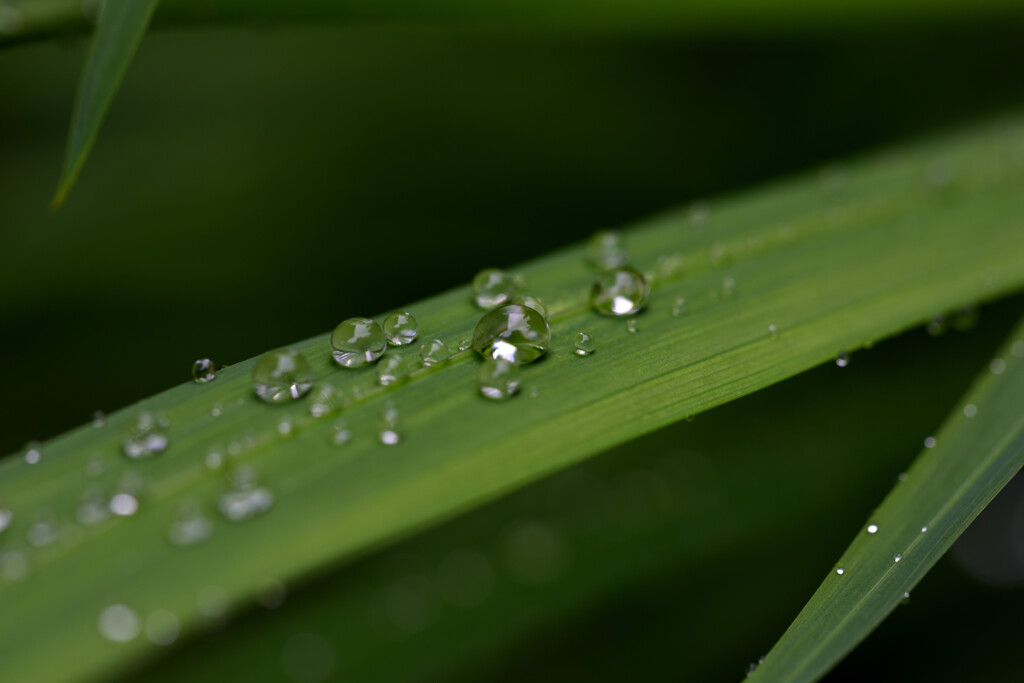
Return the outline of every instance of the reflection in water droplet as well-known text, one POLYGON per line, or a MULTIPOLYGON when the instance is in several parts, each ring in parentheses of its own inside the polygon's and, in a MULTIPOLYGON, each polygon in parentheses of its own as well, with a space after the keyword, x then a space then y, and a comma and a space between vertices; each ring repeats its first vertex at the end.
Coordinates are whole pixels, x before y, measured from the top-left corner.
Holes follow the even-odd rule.
POLYGON ((847 367, 850 361, 849 354, 846 351, 840 352, 836 358, 835 362, 837 366, 843 368, 847 367))
POLYGON ((335 669, 336 659, 334 648, 328 640, 319 635, 310 633, 298 633, 291 636, 285 644, 281 656, 281 666, 287 677, 296 683, 320 683, 328 679, 335 669))
POLYGON ((593 353, 595 349, 595 342, 593 336, 584 331, 580 331, 574 338, 574 353, 583 356, 593 353))
POLYGON ((229 597, 227 592, 221 587, 214 585, 207 585, 198 591, 196 598, 196 605, 200 613, 205 616, 211 618, 215 618, 223 616, 227 611, 229 604, 229 597))
POLYGON ((520 377, 520 370, 519 365, 502 359, 485 358, 478 373, 478 385, 480 393, 487 398, 497 400, 509 398, 518 392, 520 377))
POLYGON ((923 526, 921 529, 921 533, 925 533, 928 531, 928 527, 927 526, 923 526))
POLYGON ((253 367, 252 382, 254 391, 259 398, 268 403, 280 403, 298 399, 306 395, 313 386, 313 374, 310 366, 304 355, 293 349, 278 349, 264 354, 253 367))
POLYGON ((924 440, 924 446, 929 449, 934 448, 937 443, 936 437, 930 436, 924 440))
POLYGON ((109 508, 112 513, 118 516, 131 516, 135 514, 138 509, 138 501, 134 496, 129 493, 122 492, 114 495, 109 502, 109 508))
POLYGON ((458 351, 465 351, 471 348, 471 342, 469 338, 462 338, 458 343, 458 351))
POLYGON ((451 354, 446 344, 441 339, 434 339, 421 346, 419 354, 422 361, 425 366, 432 366, 448 360, 451 354))
POLYGON ((391 345, 400 346, 412 343, 416 338, 418 334, 418 323, 411 313, 407 312, 396 312, 389 315, 384 321, 382 328, 386 338, 391 345))
POLYGON ((180 622, 176 615, 170 611, 161 609, 153 612, 148 615, 145 622, 145 634, 148 640, 156 645, 165 646, 173 644, 177 639, 180 633, 180 622))
POLYGON ((502 270, 494 268, 490 268, 479 272, 473 279, 472 285, 474 301, 479 308, 488 309, 508 302, 514 294, 515 284, 512 278, 502 270))
POLYGON ((643 275, 631 268, 626 267, 612 270, 600 276, 591 288, 590 297, 590 304, 598 313, 615 316, 635 314, 643 309, 646 305, 649 294, 649 287, 643 275))
POLYGON ((539 299, 530 295, 515 297, 513 303, 533 309, 542 315, 546 320, 549 316, 549 312, 547 306, 539 299))
POLYGON ((135 611, 123 604, 112 604, 104 609, 101 613, 98 620, 98 628, 103 637, 114 642, 129 642, 138 636, 141 626, 139 618, 135 611))
POLYGON ((387 347, 387 340, 381 326, 371 319, 357 317, 347 319, 339 324, 331 334, 330 343, 333 358, 340 366, 348 368, 355 368, 374 363, 384 354, 387 347))
POLYGON ((384 445, 395 445, 399 443, 401 439, 398 429, 398 425, 400 416, 396 407, 389 401, 385 406, 381 416, 381 429, 378 435, 379 441, 384 445))
POLYGON ((164 452, 169 444, 168 438, 162 429, 163 420, 153 413, 147 411, 139 414, 134 422, 128 429, 122 443, 123 454, 132 459, 146 458, 164 452))
POLYGON ((977 407, 973 404, 968 404, 963 407, 963 412, 966 417, 970 418, 974 417, 977 413, 977 407))
POLYGON ((550 339, 550 330, 547 320, 539 313, 527 307, 516 304, 510 304, 485 314, 479 321, 474 332, 472 347, 475 351, 483 356, 518 363, 529 363, 534 361, 546 352, 550 339))
POLYGON ((872 534, 873 534, 877 533, 879 529, 878 525, 874 524, 869 524, 867 528, 867 533, 872 534))
POLYGON ((214 380, 216 376, 216 368, 214 362, 206 357, 195 361, 192 367, 192 374, 193 378, 196 383, 205 383, 214 380))

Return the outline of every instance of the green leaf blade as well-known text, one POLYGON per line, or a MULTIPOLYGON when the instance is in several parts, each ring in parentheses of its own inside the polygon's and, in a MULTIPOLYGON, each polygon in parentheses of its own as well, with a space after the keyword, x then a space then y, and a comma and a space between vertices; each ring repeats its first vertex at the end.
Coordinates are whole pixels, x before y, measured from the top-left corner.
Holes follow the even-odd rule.
POLYGON ((52 206, 57 209, 65 200, 75 182, 94 143, 105 115, 135 53, 155 10, 158 0, 108 0, 103 5, 90 46, 76 96, 65 157, 52 206))
POLYGON ((952 545, 973 520, 1024 465, 1024 359, 1024 321, 997 355, 999 371, 985 371, 943 424, 933 447, 926 447, 900 482, 879 506, 813 596, 755 672, 755 681, 815 681, 825 674, 876 627, 952 545))

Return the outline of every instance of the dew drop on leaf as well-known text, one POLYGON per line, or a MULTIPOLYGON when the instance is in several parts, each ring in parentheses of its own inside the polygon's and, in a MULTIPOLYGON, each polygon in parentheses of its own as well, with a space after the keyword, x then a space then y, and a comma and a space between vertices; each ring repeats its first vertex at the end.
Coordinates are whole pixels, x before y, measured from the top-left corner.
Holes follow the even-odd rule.
POLYGON ((649 294, 649 288, 646 280, 642 274, 631 268, 624 267, 614 269, 602 274, 592 286, 590 294, 590 304, 597 312, 606 315, 617 316, 634 314, 645 308, 649 294))
POLYGON ((196 383, 205 383, 214 380, 216 376, 216 370, 214 362, 206 357, 195 361, 192 367, 192 374, 193 378, 196 383))
POLYGON ((128 428, 122 443, 123 453, 130 459, 148 458, 165 451, 169 445, 169 439, 163 431, 163 421, 154 413, 146 411, 139 414, 134 422, 128 428))
POLYGON ((506 272, 495 268, 491 268, 480 271, 474 278, 472 284, 474 302, 479 308, 490 309, 508 302, 512 297, 515 291, 515 281, 506 272))
POLYGON ((538 312, 546 319, 549 317, 549 312, 547 307, 539 298, 529 295, 524 295, 514 299, 513 303, 530 308, 538 312))
POLYGON ((385 318, 382 328, 388 343, 395 346, 400 346, 412 343, 416 338, 418 334, 418 323, 412 314, 408 312, 394 312, 385 318))
POLYGON ((340 323, 331 334, 330 343, 333 358, 341 367, 352 368, 360 367, 376 362, 384 353, 387 347, 387 340, 381 327, 374 321, 368 318, 355 317, 347 319, 340 323))
POLYGON ((419 354, 424 366, 433 366, 448 360, 451 354, 450 350, 443 340, 438 339, 434 339, 421 346, 419 354))
POLYGON ((472 348, 486 358, 501 359, 515 363, 530 363, 541 357, 546 351, 550 341, 550 330, 547 320, 539 313, 531 308, 516 304, 510 304, 485 314, 479 321, 474 332, 472 348))
POLYGON ((841 368, 845 368, 849 365, 850 359, 848 352, 844 351, 838 354, 835 360, 836 365, 841 368))
POLYGON ((480 393, 485 397, 494 400, 502 400, 515 395, 518 391, 520 379, 520 369, 518 364, 501 359, 486 358, 481 366, 478 375, 478 385, 480 393))
POLYGON ((140 620, 136 612, 128 606, 121 604, 112 604, 105 608, 101 613, 98 620, 98 627, 102 636, 108 640, 115 642, 129 642, 138 636, 141 628, 140 620))
POLYGON ((581 356, 585 356, 594 352, 595 348, 595 342, 593 336, 587 332, 581 331, 577 333, 574 339, 574 353, 581 356))
POLYGON ((402 359, 398 356, 393 354, 389 354, 377 365, 377 371, 378 383, 383 386, 387 386, 396 383, 401 376, 401 369, 402 359))
POLYGON ((621 237, 617 232, 605 230, 594 233, 589 239, 586 246, 586 260, 591 266, 600 271, 604 271, 625 266, 629 261, 629 255, 625 248, 621 237))
POLYGON ((267 403, 283 403, 301 398, 309 392, 313 384, 313 374, 310 366, 304 355, 293 349, 278 349, 264 354, 253 367, 252 376, 253 389, 258 397, 267 403))

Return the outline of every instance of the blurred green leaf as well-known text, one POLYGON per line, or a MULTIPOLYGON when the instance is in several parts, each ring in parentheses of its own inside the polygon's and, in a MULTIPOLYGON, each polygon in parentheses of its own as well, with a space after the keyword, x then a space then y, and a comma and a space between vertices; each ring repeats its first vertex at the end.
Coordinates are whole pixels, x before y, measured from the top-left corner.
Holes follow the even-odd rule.
POLYGON ((157 0, 107 0, 102 6, 79 84, 72 116, 65 158, 53 203, 54 208, 61 206, 75 182, 97 136, 104 117, 145 32, 157 4, 157 0))
MULTIPOLYGON (((1024 255, 1024 169, 1018 153, 1024 134, 1019 120, 1005 121, 748 194, 656 218, 626 234, 634 265, 650 273, 655 290, 633 333, 623 320, 598 316, 585 304, 592 277, 579 246, 548 256, 516 270, 552 311, 553 346, 547 357, 524 371, 524 395, 503 403, 486 402, 476 392, 477 365, 468 351, 437 367, 419 368, 415 352, 398 350, 412 373, 404 384, 379 387, 373 369, 345 370, 333 365, 323 335, 296 345, 311 359, 318 381, 337 384, 345 396, 327 416, 311 417, 307 403, 268 407, 251 395, 251 360, 226 369, 211 384, 179 386, 110 417, 102 428, 84 427, 43 445, 38 465, 12 459, 0 465, 0 499, 14 513, 4 557, 28 581, 0 585, 7 620, 0 633, 6 667, 16 678, 85 680, 130 665, 154 651, 135 631, 126 643, 105 643, 95 625, 104 608, 121 603, 142 616, 169 610, 190 631, 212 613, 249 603, 273 578, 290 580, 365 552, 625 441, 792 376, 846 351, 906 329, 944 309, 1014 291, 1024 283, 1019 265, 1024 255), (274 511, 251 521, 214 523, 213 541, 183 549, 166 542, 167 531, 187 507, 212 516, 228 486, 203 464, 211 449, 230 454, 230 466, 252 468, 274 495, 274 511), (146 461, 128 461, 119 455, 122 435, 142 409, 167 414, 169 451, 146 461), (85 527, 73 521, 85 497, 114 494, 129 486, 138 493, 139 512, 85 527), (387 448, 378 442, 382 411, 391 401, 401 414, 402 444, 387 448), (583 359, 572 353, 571 339, 582 328, 597 338, 597 352, 583 359), (332 444, 339 412, 355 438, 342 448, 332 444), (41 656, 56 647, 62 658, 41 656)), ((438 337, 453 347, 470 335, 479 314, 465 286, 412 306, 423 341, 438 337)), ((302 265, 284 260, 282 276, 300 276, 302 265)), ((495 261, 500 261, 502 234, 495 239, 495 261)))
POLYGON ((1024 413, 1021 402, 1024 392, 1024 322, 1013 333, 968 394, 960 402, 905 475, 870 518, 828 576, 753 676, 758 681, 811 681, 819 679, 862 640, 900 603, 983 509, 1024 465, 1024 413))

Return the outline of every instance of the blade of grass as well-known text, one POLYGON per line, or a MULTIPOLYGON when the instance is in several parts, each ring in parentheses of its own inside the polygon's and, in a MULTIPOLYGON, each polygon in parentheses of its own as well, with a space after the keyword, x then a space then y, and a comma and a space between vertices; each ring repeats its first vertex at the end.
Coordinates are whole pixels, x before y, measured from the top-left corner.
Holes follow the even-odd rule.
POLYGON ((52 207, 57 208, 63 203, 76 180, 97 136, 104 117, 144 34, 156 7, 158 0, 108 0, 102 4, 95 33, 92 38, 80 81, 72 115, 65 158, 52 207))
POLYGON ((757 681, 816 681, 868 635, 900 602, 1024 463, 1024 320, 945 422, 932 447, 926 446, 907 473, 905 481, 898 484, 875 511, 827 577, 754 674, 757 681))
MULTIPOLYGON (((103 642, 95 623, 104 606, 123 602, 142 614, 170 609, 191 632, 210 609, 196 600, 208 586, 234 606, 245 604, 270 578, 293 579, 365 552, 627 440, 782 380, 853 348, 918 324, 939 310, 993 297, 1024 286, 1024 166, 1021 162, 1022 120, 1002 122, 851 165, 820 178, 816 175, 649 221, 627 235, 634 264, 651 272, 656 288, 634 334, 621 319, 600 318, 585 305, 591 279, 578 246, 526 264, 519 271, 552 311, 553 346, 547 358, 524 371, 524 395, 503 403, 486 402, 475 391, 476 362, 467 351, 436 367, 418 369, 402 384, 378 387, 373 369, 343 370, 332 364, 323 335, 295 345, 309 356, 319 381, 335 382, 347 396, 340 412, 355 437, 344 449, 330 444, 338 411, 316 420, 304 401, 291 406, 262 405, 251 394, 252 359, 226 369, 211 384, 179 386, 110 417, 102 428, 83 427, 45 445, 38 465, 14 459, 0 465, 0 502, 15 515, 4 536, 6 555, 27 581, 0 583, 0 602, 7 617, 0 627, 1 656, 13 678, 56 680, 92 679, 154 652, 140 637, 122 644, 103 642), (166 543, 167 529, 189 502, 213 514, 226 482, 202 464, 211 447, 232 453, 232 465, 252 467, 275 493, 274 511, 245 523, 219 522, 210 541, 184 550, 166 543), (164 411, 170 420, 168 452, 142 463, 119 456, 121 435, 140 410, 164 411), (138 514, 84 527, 74 522, 76 510, 91 487, 109 494, 125 486, 125 476, 141 484, 138 514), (402 414, 403 443, 391 448, 377 442, 381 412, 390 400, 402 414), (585 359, 572 354, 571 338, 581 327, 595 335, 598 351, 585 359), (42 544, 34 525, 51 520, 42 544), (682 296, 690 313, 675 316, 682 296), (43 649, 62 651, 62 658, 42 656, 43 649), (95 475, 83 484, 83 470, 95 475)), ((466 287, 412 305, 424 339, 441 338, 453 346, 469 335, 478 316, 466 287)), ((416 353, 399 351, 412 368, 416 353)))

